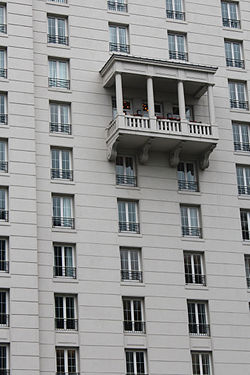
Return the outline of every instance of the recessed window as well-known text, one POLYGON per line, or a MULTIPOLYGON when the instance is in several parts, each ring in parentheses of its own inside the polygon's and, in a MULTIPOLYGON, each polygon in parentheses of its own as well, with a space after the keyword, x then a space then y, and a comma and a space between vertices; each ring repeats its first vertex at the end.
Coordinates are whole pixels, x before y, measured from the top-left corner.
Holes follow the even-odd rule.
POLYGON ((119 226, 119 232, 126 232, 139 233, 140 229, 138 219, 138 204, 136 201, 132 201, 118 200, 118 204, 119 226))
POLYGON ((241 109, 248 110, 247 91, 245 82, 235 81, 229 81, 230 104, 230 107, 234 109, 241 109))
POLYGON ((212 355, 208 352, 191 352, 192 364, 192 375, 212 375, 211 356, 212 355))
POLYGON ((135 161, 134 157, 128 156, 117 156, 116 161, 116 184, 118 185, 133 186, 137 186, 136 175, 135 161))
POLYGON ((178 175, 178 189, 180 190, 193 191, 198 191, 197 173, 196 166, 194 162, 180 162, 178 165, 177 169, 178 175))
POLYGON ((109 33, 110 37, 109 42, 109 48, 111 52, 115 52, 130 53, 130 50, 128 40, 128 28, 127 26, 117 25, 109 25, 109 33))
POLYGON ((5 290, 0 289, 0 328, 3 327, 8 327, 9 325, 9 292, 5 290))
POLYGON ((196 284, 205 286, 206 284, 206 280, 204 262, 204 256, 202 253, 194 252, 186 252, 185 250, 184 255, 184 261, 185 279, 185 283, 188 284, 196 284))
POLYGON ((126 12, 128 11, 127 0, 108 0, 107 5, 108 3, 108 10, 113 11, 122 12, 126 12))
POLYGON ((49 87, 57 88, 68 89, 70 88, 69 71, 69 62, 65 60, 55 60, 50 59, 49 62, 49 78, 48 83, 49 81, 49 87))
POLYGON ((8 146, 7 145, 7 141, 5 140, 1 140, 0 138, 0 173, 5 172, 3 173, 7 173, 8 171, 8 159, 7 154, 8 156, 7 150, 8 146))
POLYGON ((169 32, 168 34, 169 54, 169 59, 187 61, 188 57, 186 45, 186 35, 182 34, 169 32))
POLYGON ((57 375, 61 374, 65 374, 76 375, 79 373, 79 365, 78 352, 78 348, 58 347, 56 349, 56 373, 57 375))
POLYGON ((72 134, 72 129, 70 117, 70 104, 66 103, 50 102, 50 132, 53 133, 60 133, 68 135, 72 134))
POLYGON ((241 27, 239 18, 239 14, 238 3, 236 2, 226 1, 222 1, 221 5, 222 13, 222 17, 223 25, 224 27, 237 28, 239 29, 241 27))
POLYGON ((247 124, 233 123, 233 132, 234 146, 234 150, 236 151, 240 151, 249 152, 250 150, 250 145, 249 141, 250 137, 250 126, 247 124))
POLYGON ((166 12, 167 18, 172 19, 185 21, 185 14, 183 10, 183 1, 181 0, 166 0, 166 12))
POLYGON ((137 349, 138 350, 125 350, 126 360, 126 375, 132 375, 130 374, 136 375, 140 375, 147 374, 146 352, 147 351, 137 349))
POLYGON ((233 67, 240 68, 244 69, 245 66, 243 58, 242 43, 237 41, 234 41, 226 40, 225 43, 226 64, 229 67, 233 67))
POLYGON ((200 211, 199 207, 195 207, 191 206, 181 205, 181 215, 182 231, 182 235, 185 236, 198 237, 198 238, 202 237, 202 232, 200 222, 200 211))
POLYGON ((121 248, 120 252, 121 266, 121 280, 123 281, 127 281, 142 282, 143 280, 142 272, 141 251, 140 249, 128 248, 121 248))
POLYGON ((189 301, 187 302, 188 310, 189 332, 190 335, 209 336, 210 336, 210 327, 208 323, 208 303, 203 301, 189 301))
POLYGON ((48 18, 48 43, 63 45, 67 45, 69 44, 68 31, 67 19, 66 17, 62 17, 49 15, 48 18))
POLYGON ((250 211, 248 210, 241 209, 240 212, 241 221, 242 233, 242 237, 244 241, 248 241, 250 238, 250 211))
POLYGON ((9 356, 9 345, 4 344, 0 344, 0 359, 1 371, 3 375, 6 375, 10 373, 9 356))
POLYGON ((75 279, 76 277, 76 270, 75 251, 75 247, 71 245, 65 244, 54 244, 54 271, 53 273, 54 277, 64 278, 64 277, 68 278, 72 278, 75 279))
POLYGON ((246 277, 247 287, 250 288, 250 255, 246 255, 245 258, 245 263, 246 277))
POLYGON ((145 321, 144 316, 144 302, 142 298, 130 298, 124 297, 123 299, 123 303, 124 325, 124 332, 131 333, 145 333, 146 331, 145 321))
POLYGON ((0 77, 3 78, 7 78, 7 50, 5 48, 1 48, 0 46, 0 77))
POLYGON ((59 227, 63 228, 74 229, 73 205, 73 197, 69 196, 52 195, 53 209, 53 214, 52 223, 53 227, 59 227))
POLYGON ((0 222, 5 222, 9 221, 8 201, 8 189, 4 187, 0 187, 0 222))
POLYGON ((51 179, 54 180, 61 180, 59 179, 72 181, 73 180, 72 159, 72 150, 69 149, 51 148, 51 179))
POLYGON ((250 195, 250 167, 248 166, 241 166, 237 165, 236 168, 237 175, 238 193, 241 195, 250 195))
POLYGON ((1 93, 0 91, 0 125, 7 125, 8 123, 7 106, 7 94, 5 93, 1 93))
POLYGON ((8 258, 9 260, 8 247, 8 239, 0 237, 0 272, 9 272, 9 263, 8 258))
POLYGON ((70 296, 64 295, 55 295, 55 329, 58 330, 77 330, 78 328, 78 321, 76 318, 76 297, 71 295, 70 296))
POLYGON ((7 29, 6 14, 6 6, 4 4, 0 4, 0 33, 4 33, 5 34, 7 33, 7 29))

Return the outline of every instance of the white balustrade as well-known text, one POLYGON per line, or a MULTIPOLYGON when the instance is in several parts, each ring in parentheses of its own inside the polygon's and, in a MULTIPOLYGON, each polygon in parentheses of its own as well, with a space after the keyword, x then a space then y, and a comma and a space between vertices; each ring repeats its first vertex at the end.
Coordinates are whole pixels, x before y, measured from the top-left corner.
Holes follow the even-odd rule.
POLYGON ((211 125, 199 123, 194 123, 190 122, 188 123, 189 129, 189 131, 190 135, 197 136, 208 137, 212 136, 212 129, 211 125))
POLYGON ((165 119, 157 120, 157 121, 157 129, 159 132, 168 133, 179 133, 179 135, 182 131, 181 121, 180 123, 180 121, 165 119))
POLYGON ((143 130, 141 129, 150 130, 150 122, 149 118, 143 117, 131 116, 127 116, 127 115, 125 116, 126 122, 126 127, 138 129, 143 130))

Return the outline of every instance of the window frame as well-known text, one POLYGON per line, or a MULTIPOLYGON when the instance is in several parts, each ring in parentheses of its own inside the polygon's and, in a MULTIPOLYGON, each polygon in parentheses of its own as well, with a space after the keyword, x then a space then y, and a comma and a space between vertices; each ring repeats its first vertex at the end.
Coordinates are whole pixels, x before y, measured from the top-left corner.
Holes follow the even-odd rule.
POLYGON ((234 122, 232 123, 233 133, 234 151, 237 152, 237 151, 244 152, 250 152, 250 125, 246 123, 238 123, 234 122), (245 127, 247 130, 247 134, 248 140, 247 138, 248 143, 244 142, 244 137, 246 134, 243 130, 245 127), (237 137, 239 137, 239 142, 237 142, 237 137), (235 130, 238 129, 237 131, 235 130))
POLYGON ((49 104, 49 109, 50 129, 50 133, 61 133, 70 135, 72 134, 71 117, 71 103, 63 102, 50 101, 49 104), (64 116, 67 117, 67 122, 62 122, 62 119, 64 119, 64 116), (53 117, 57 117, 58 121, 57 122, 53 121, 53 117), (63 108, 67 108, 66 112, 67 116, 65 116, 63 108), (55 109, 53 115, 53 109, 52 111, 53 105, 55 109))
POLYGON ((1 138, 0 139, 0 144, 3 144, 3 150, 1 150, 1 146, 0 149, 0 173, 8 173, 8 140, 1 138), (2 153, 1 151, 3 151, 3 159, 2 157, 2 153))
POLYGON ((198 176, 198 170, 197 165, 195 161, 180 161, 177 167, 177 172, 178 190, 181 191, 186 191, 197 192, 199 191, 198 176), (189 173, 188 168, 188 164, 192 165, 194 173, 194 179, 189 181, 188 176, 189 173), (185 179, 181 179, 179 178, 180 172, 179 168, 182 163, 184 167, 184 171, 180 171, 184 174, 185 179))
POLYGON ((202 234, 201 215, 201 210, 200 206, 181 204, 180 206, 181 210, 181 219, 182 235, 183 237, 202 238, 202 234), (196 209, 196 218, 197 226, 192 226, 192 220, 191 209, 196 209), (184 218, 187 217, 187 221, 188 225, 183 226, 184 218), (183 209, 187 209, 187 215, 183 216, 183 209), (196 235, 192 234, 193 229, 199 234, 196 235), (188 232, 185 231, 185 226, 188 230, 188 232))
POLYGON ((58 228, 70 229, 74 229, 74 196, 70 195, 62 194, 56 194, 52 193, 52 215, 53 227, 58 228), (69 217, 63 216, 63 203, 65 198, 69 198, 70 200, 70 210, 71 216, 69 217), (54 216, 54 198, 60 198, 60 212, 61 216, 54 216), (72 225, 61 225, 64 224, 61 219, 63 219, 63 221, 66 219, 70 219, 70 220, 72 223, 72 225), (60 218, 60 225, 55 225, 54 223, 54 219, 56 218, 60 218))
POLYGON ((126 375, 131 375, 131 373, 127 372, 127 364, 128 366, 127 357, 127 353, 133 353, 133 366, 134 370, 133 375, 142 375, 147 374, 147 367, 148 369, 147 362, 147 351, 143 349, 125 349, 125 357, 126 371, 126 375), (137 371, 138 364, 136 356, 136 353, 143 353, 144 371, 144 373, 140 372, 137 371))
POLYGON ((61 15, 47 14, 48 35, 48 43, 51 44, 64 45, 68 46, 69 44, 69 32, 68 17, 63 15, 61 15), (55 34, 50 34, 50 19, 56 20, 55 21, 54 27, 55 31, 55 34), (64 35, 60 35, 59 30, 60 29, 59 25, 59 21, 60 21, 63 20, 64 22, 64 35))
POLYGON ((146 334, 145 305, 144 297, 122 297, 123 313, 123 323, 124 331, 125 333, 138 334, 146 334), (139 302, 140 306, 140 308, 141 320, 135 320, 135 302, 139 302), (131 321, 125 319, 126 313, 126 311, 129 311, 129 315, 131 316, 131 321), (129 306, 129 310, 125 308, 125 303, 127 302, 129 306), (131 329, 126 329, 128 324, 131 323, 131 329), (138 324, 139 329, 135 329, 137 324, 138 324))
POLYGON ((51 154, 51 179, 52 181, 56 180, 73 181, 73 150, 69 148, 63 148, 51 146, 50 152, 51 154), (63 166, 63 152, 66 152, 67 150, 69 157, 68 161, 69 165, 69 169, 64 169, 63 166), (58 152, 59 168, 60 169, 54 168, 53 167, 53 152, 58 152))
POLYGON ((118 12, 127 13, 128 11, 128 5, 127 0, 108 0, 107 3, 108 11, 118 12))
POLYGON ((7 4, 3 3, 0 3, 0 8, 4 9, 3 10, 3 23, 0 23, 0 34, 7 34, 7 4))
POLYGON ((239 2, 233 1, 221 1, 221 5, 222 23, 223 27, 237 29, 241 29, 240 12, 239 6, 239 2), (231 12, 230 5, 235 5, 235 7, 236 19, 232 18, 231 17, 231 12), (223 4, 226 4, 227 12, 227 18, 225 17, 223 17, 223 4))
POLYGON ((135 200, 131 200, 119 199, 117 200, 118 210, 118 220, 119 232, 122 233, 127 233, 125 232, 133 233, 137 234, 140 233, 139 216, 139 202, 135 200), (135 221, 130 221, 129 218, 129 204, 133 202, 135 206, 135 210, 133 212, 133 216, 135 216, 135 221), (125 214, 126 221, 121 222, 120 219, 120 213, 119 206, 120 208, 120 203, 124 203, 125 211, 124 210, 125 214))
POLYGON ((191 357, 192 371, 192 375, 211 375, 213 374, 212 369, 212 357, 211 352, 205 351, 191 351, 191 357), (193 368, 194 370, 194 366, 193 355, 198 355, 199 361, 199 374, 194 373, 193 368), (204 372, 203 369, 204 364, 203 361, 202 355, 207 355, 208 361, 208 372, 204 372))
POLYGON ((237 185, 238 189, 238 194, 241 195, 250 195, 250 169, 250 165, 242 165, 236 164, 237 185), (242 185, 239 183, 241 178, 243 178, 244 185, 242 185), (239 172, 240 168, 242 171, 242 176, 240 176, 239 172), (248 168, 249 172, 249 174, 248 172, 249 177, 248 177, 246 172, 248 168), (248 181, 249 183, 247 183, 248 181))
POLYGON ((55 330, 58 331, 78 331, 78 322, 77 301, 77 295, 71 294, 65 294, 55 293, 54 296, 54 304, 55 324, 55 330), (73 302, 73 312, 74 318, 71 318, 67 317, 67 298, 71 298, 73 302), (57 316, 57 312, 60 308, 61 307, 56 304, 57 298, 61 298, 63 303, 62 306, 63 317, 57 316), (73 321, 73 324, 74 328, 70 327, 71 328, 66 327, 69 321, 73 321), (62 321, 63 325, 63 327, 57 327, 58 322, 56 321, 62 321))
POLYGON ((49 88, 52 89, 62 89, 69 90, 70 88, 70 61, 69 59, 55 58, 49 57, 48 62, 49 60, 49 71, 48 76, 49 88), (66 67, 65 72, 66 70, 66 76, 62 78, 60 75, 60 63, 66 63, 66 67), (52 63, 56 63, 55 68, 56 66, 55 73, 55 77, 51 77, 51 69, 52 71, 51 65, 52 63))
POLYGON ((69 351, 74 351, 75 353, 75 362, 76 372, 70 372, 71 374, 78 374, 79 372, 79 348, 77 347, 69 347, 61 346, 63 347, 57 346, 56 347, 55 358, 55 362, 56 374, 60 374, 63 372, 61 371, 58 372, 57 353, 59 350, 64 352, 64 358, 63 356, 64 364, 64 373, 67 374, 69 373, 69 366, 68 368, 69 362, 69 351))
POLYGON ((113 23, 109 23, 109 51, 113 53, 117 52, 126 54, 130 54, 130 50, 129 33, 129 26, 127 25, 117 24, 113 23), (123 43, 119 43, 121 42, 120 37, 120 33, 119 31, 120 29, 125 30, 125 44, 123 43), (116 41, 114 42, 112 42, 111 33, 111 28, 114 28, 116 37, 115 36, 116 41))
POLYGON ((137 187, 137 178, 136 161, 134 156, 128 155, 123 155, 119 154, 116 158, 115 168, 116 176, 116 185, 118 186, 137 187), (118 174, 117 171, 118 164, 117 166, 117 161, 118 157, 122 159, 122 168, 124 173, 122 174, 118 174), (129 175, 125 172, 127 172, 127 159, 130 159, 132 167, 131 171, 133 171, 133 175, 129 175))
POLYGON ((142 258, 142 252, 140 248, 136 248, 120 247, 120 255, 121 275, 121 281, 124 282, 143 282, 142 258), (136 270, 132 269, 132 265, 133 261, 131 257, 132 252, 136 252, 137 256, 136 264, 138 264, 138 269, 136 270), (123 262, 128 264, 128 269, 123 269, 122 266, 123 262), (123 258, 122 255, 124 253, 127 252, 128 256, 129 257, 123 258), (133 278, 133 272, 138 274, 137 278, 133 278), (124 278, 123 274, 128 275, 128 278, 124 278), (122 260, 125 259, 124 261, 122 260))
POLYGON ((240 209, 241 228, 242 230, 242 240, 245 241, 249 241, 250 239, 250 210, 242 209, 240 209), (246 221, 243 222, 243 215, 246 214, 246 221))
POLYGON ((74 244, 58 243, 53 243, 54 261, 54 268, 53 277, 55 278, 59 278, 76 279, 77 277, 76 268, 77 270, 76 261, 76 255, 75 246, 74 244), (62 267, 61 265, 61 271, 62 275, 57 275, 57 268, 60 268, 60 267, 56 265, 56 258, 60 258, 56 256, 56 248, 61 248, 61 258, 60 256, 62 267), (67 267, 66 264, 66 248, 71 248, 71 257, 72 267, 67 267), (66 274, 68 273, 67 268, 72 268, 71 272, 71 275, 66 274))
POLYGON ((169 59, 171 60, 184 61, 188 61, 188 54, 187 45, 188 47, 187 38, 187 34, 173 31, 168 31, 167 36, 168 34, 168 45, 169 59), (179 51, 179 48, 178 37, 181 37, 183 41, 183 51, 179 51), (174 37, 174 45, 175 49, 173 50, 169 47, 171 47, 170 42, 170 37, 174 37))
POLYGON ((244 257, 245 269, 246 275, 246 279, 247 287, 249 290, 250 286, 250 254, 246 254, 244 257))
POLYGON ((238 68, 245 69, 245 66, 243 52, 243 42, 238 40, 234 40, 226 39, 224 41, 225 50, 226 66, 230 68, 238 68), (237 59, 235 55, 236 55, 236 52, 234 48, 234 45, 239 45, 240 59, 237 59), (227 52, 230 48, 230 53, 231 57, 229 56, 227 56, 227 52), (230 46, 229 47, 227 50, 226 45, 230 46))
POLYGON ((0 62, 3 61, 3 65, 0 65, 0 78, 2 78, 6 79, 7 77, 7 48, 1 46, 0 49, 0 53, 4 52, 3 53, 3 58, 1 59, 0 57, 0 62))
POLYGON ((188 323, 189 331, 189 335, 192 336, 210 336, 209 314, 208 309, 208 301, 198 300, 187 300, 188 323), (206 323, 200 323, 200 318, 201 314, 200 314, 198 305, 203 305, 204 307, 204 315, 202 315, 202 320, 206 323), (189 306, 191 305, 195 306, 194 307, 194 315, 190 311, 189 306), (191 326, 195 325, 195 331, 197 332, 191 332, 193 327, 191 326), (193 324, 192 320, 193 321, 192 317, 193 315, 195 319, 193 324), (205 333, 201 331, 204 329, 205 333))
POLYGON ((229 80, 228 83, 229 88, 230 108, 232 110, 236 110, 234 109, 241 110, 248 110, 249 108, 248 104, 247 87, 247 83, 244 81, 229 80), (243 89, 242 92, 244 95, 244 100, 240 100, 240 93, 239 86, 241 85, 243 89), (235 95, 235 99, 232 98, 232 93, 233 91, 235 95), (232 85, 234 85, 234 89, 232 91, 231 89, 232 85))
POLYGON ((6 368, 1 369, 5 371, 6 371, 7 374, 10 370, 10 349, 9 344, 1 343, 0 342, 0 347, 5 347, 6 349, 6 368))
POLYGON ((183 251, 184 263, 185 285, 201 285, 206 286, 206 276, 205 263, 204 254, 203 252, 191 251, 183 251), (202 268, 201 269, 201 274, 196 273, 196 266, 195 257, 199 257, 199 263, 198 267, 202 268), (189 263, 190 265, 192 274, 186 272, 186 271, 189 267, 189 263), (186 262, 188 255, 190 258, 190 263, 186 262), (189 280, 188 281, 188 277, 191 277, 191 283, 189 278, 189 280), (200 281, 202 282, 196 282, 196 280, 200 281))
POLYGON ((4 201, 5 209, 1 209, 0 207, 0 222, 8 222, 9 220, 9 212, 8 191, 8 187, 2 186, 0 186, 0 192, 2 189, 5 193, 4 197, 4 201), (3 215, 3 219, 2 217, 3 215))
POLYGON ((166 0, 166 15, 168 19, 172 20, 181 21, 185 21, 185 16, 184 1, 182 0, 180 0, 181 10, 177 9, 176 2, 176 0, 166 0), (168 8, 168 1, 172 2, 171 3, 171 9, 168 8))
POLYGON ((9 273, 9 240, 8 238, 3 236, 4 237, 0 237, 0 263, 0 265, 2 261, 3 263, 3 267, 0 266, 0 273, 9 273), (5 259, 3 260, 1 259, 2 257, 2 250, 4 250, 4 257, 5 259), (2 241, 4 244, 4 249, 3 249, 2 245, 2 241), (4 269, 1 269, 2 268, 4 269))
POLYGON ((8 125, 8 113, 7 98, 7 94, 6 92, 2 92, 0 91, 0 126, 8 125), (3 106, 4 112, 1 112, 2 108, 2 102, 1 104, 2 99, 1 98, 3 98, 3 106))

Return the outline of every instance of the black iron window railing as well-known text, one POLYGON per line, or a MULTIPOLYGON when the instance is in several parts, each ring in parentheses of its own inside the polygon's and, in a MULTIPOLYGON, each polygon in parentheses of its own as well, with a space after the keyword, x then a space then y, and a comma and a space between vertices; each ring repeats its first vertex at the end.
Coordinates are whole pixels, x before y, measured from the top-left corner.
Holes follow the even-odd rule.
POLYGON ((58 217, 53 217, 52 220, 52 226, 55 227, 64 227, 74 229, 74 218, 58 217))
POLYGON ((246 279, 247 283, 247 287, 250 288, 250 277, 247 277, 246 279))
POLYGON ((68 267, 54 266, 53 271, 54 278, 55 277, 68 277, 76 279, 76 267, 68 267))
POLYGON ((241 25, 240 20, 227 18, 223 18, 223 25, 224 27, 237 28, 241 28, 241 25))
POLYGON ((72 181, 73 179, 73 172, 72 170, 56 169, 52 168, 51 171, 51 179, 63 179, 72 181))
POLYGON ((0 124, 4 124, 7 125, 8 123, 8 115, 6 114, 2 114, 1 112, 0 117, 0 124))
POLYGON ((8 162, 6 161, 0 161, 0 171, 2 172, 6 172, 7 174, 8 170, 8 162))
POLYGON ((167 18, 176 19, 176 20, 180 20, 184 21, 185 19, 185 13, 180 11, 168 10, 166 10, 166 12, 167 18))
POLYGON ((69 135, 73 134, 72 133, 72 128, 71 124, 65 124, 53 122, 50 122, 50 132, 53 133, 65 133, 69 135))
POLYGON ((234 142, 234 150, 237 151, 245 151, 249 152, 250 150, 250 144, 247 142, 234 142))
POLYGON ((116 43, 110 42, 110 51, 113 52, 117 52, 128 53, 128 54, 130 53, 130 49, 129 45, 125 44, 116 43))
POLYGON ((9 261, 4 260, 0 260, 0 272, 3 271, 8 273, 9 271, 9 261))
POLYGON ((137 181, 136 176, 119 175, 116 175, 116 184, 119 185, 127 185, 135 187, 137 186, 137 181))
POLYGON ((55 326, 56 330, 78 330, 78 321, 77 319, 67 318, 55 318, 55 326))
MULTIPOLYGON (((71 372, 73 371, 69 372, 63 372, 59 371, 61 372, 56 372, 56 375, 80 375, 80 373, 78 372, 71 372)), ((1 372, 0 374, 1 375, 1 372)))
POLYGON ((169 52, 169 58, 172 59, 179 60, 188 61, 188 53, 186 52, 170 51, 169 52))
POLYGON ((205 286, 206 286, 206 276, 204 275, 199 274, 195 274, 185 273, 185 283, 188 284, 199 284, 205 286))
POLYGON ((48 43, 58 44, 63 45, 69 45, 69 40, 68 36, 62 36, 54 34, 48 34, 48 43))
POLYGON ((197 193, 198 189, 198 186, 197 181, 190 181, 182 180, 178 180, 178 186, 179 190, 180 190, 196 191, 197 193))
POLYGON ((48 0, 51 2, 55 2, 65 4, 69 3, 68 2, 67 0, 48 0))
POLYGON ((10 370, 8 369, 4 369, 0 368, 0 375, 10 375, 10 370))
POLYGON ((6 35, 7 31, 7 24, 0 24, 0 33, 5 33, 6 35))
POLYGON ((124 12, 128 12, 128 8, 127 4, 119 2, 120 1, 110 1, 106 2, 108 3, 108 10, 115 11, 124 12))
POLYGON ((182 235, 185 236, 192 236, 201 238, 202 234, 202 231, 200 227, 184 226, 182 226, 182 235))
POLYGON ((131 222, 119 222, 119 232, 129 232, 140 233, 140 227, 139 223, 131 222))
POLYGON ((9 211, 0 209, 0 220, 8 222, 9 218, 9 211))
POLYGON ((9 315, 7 314, 1 314, 0 312, 0 326, 5 326, 9 327, 9 315))
POLYGON ((229 67, 235 67, 244 69, 245 67, 245 65, 244 60, 235 59, 227 58, 226 59, 226 65, 229 67))
POLYGON ((199 335, 210 336, 210 325, 206 324, 199 324, 189 323, 189 331, 190 335, 199 335))
POLYGON ((7 78, 7 69, 3 68, 0 68, 0 77, 3 78, 7 78))
POLYGON ((241 195, 250 195, 250 186, 248 185, 238 185, 238 194, 241 195))
POLYGON ((231 99, 230 100, 230 104, 231 108, 243 109, 248 110, 248 101, 237 100, 231 99))
POLYGON ((143 282, 143 275, 142 271, 138 271, 132 270, 134 271, 128 270, 121 270, 121 280, 124 281, 136 281, 143 282))
POLYGON ((146 333, 146 323, 142 321, 124 321, 124 332, 144 333, 146 333))
POLYGON ((66 79, 52 78, 50 78, 48 79, 49 87, 53 87, 66 89, 70 89, 70 81, 66 79))

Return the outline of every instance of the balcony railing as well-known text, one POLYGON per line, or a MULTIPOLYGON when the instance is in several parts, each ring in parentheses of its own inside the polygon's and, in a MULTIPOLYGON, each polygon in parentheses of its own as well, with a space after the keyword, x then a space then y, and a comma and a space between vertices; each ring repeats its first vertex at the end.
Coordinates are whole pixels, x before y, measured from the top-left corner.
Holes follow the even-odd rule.
POLYGON ((9 261, 4 260, 0 260, 0 271, 3 271, 8 273, 9 271, 9 261))
POLYGON ((5 33, 6 35, 7 31, 7 24, 0 24, 0 33, 5 33))
POLYGON ((8 162, 6 161, 0 161, 0 172, 6 172, 7 174, 8 170, 8 162))
POLYGON ((238 194, 241 195, 250 195, 250 186, 248 185, 238 185, 238 194))
POLYGON ((197 237, 201 238, 202 234, 202 231, 200 227, 184 226, 182 226, 182 235, 185 236, 190 236, 197 237))
POLYGON ((7 326, 5 327, 9 327, 9 315, 7 314, 0 314, 0 327, 7 326))
POLYGON ((241 28, 240 20, 235 19, 223 18, 223 25, 224 27, 237 28, 241 28))
POLYGON ((55 329, 58 330, 78 330, 78 321, 77 319, 65 318, 67 319, 61 318, 55 318, 55 329))
POLYGON ((9 211, 4 210, 0 209, 0 219, 1 221, 5 221, 8 222, 9 218, 9 211))
POLYGON ((52 217, 52 226, 55 227, 62 227, 74 229, 74 218, 58 217, 52 217))
POLYGON ((249 106, 248 108, 248 101, 235 100, 231 99, 230 100, 230 107, 232 108, 243 109, 248 110, 249 106))
POLYGON ((143 275, 142 271, 138 271, 132 270, 134 271, 128 270, 121 270, 121 280, 124 281, 136 281, 143 282, 143 275))
POLYGON ((169 58, 172 59, 177 60, 188 61, 188 53, 186 52, 170 51, 169 52, 169 58))
POLYGON ((119 232, 127 232, 140 233, 140 227, 139 223, 131 222, 119 222, 119 232))
POLYGON ((7 78, 7 69, 3 68, 0 68, 0 77, 3 78, 7 78))
POLYGON ((113 52, 120 52, 129 54, 130 52, 130 46, 126 44, 123 44, 110 42, 109 45, 110 51, 113 52))
POLYGON ((61 372, 56 372, 56 375, 80 375, 80 372, 72 372, 74 371, 69 372, 65 372, 59 371, 61 372))
POLYGON ((193 191, 197 192, 198 190, 198 186, 197 181, 190 181, 182 180, 178 180, 178 189, 180 190, 193 191))
POLYGON ((7 125, 8 123, 8 115, 6 114, 0 114, 0 124, 2 124, 7 125))
POLYGON ((250 288, 250 277, 247 277, 246 279, 247 283, 247 287, 250 288))
POLYGON ((136 187, 137 185, 137 181, 136 176, 120 175, 116 175, 116 184, 119 185, 126 185, 136 187))
POLYGON ((128 8, 127 4, 119 2, 120 1, 110 1, 106 2, 108 3, 108 10, 115 11, 124 12, 128 12, 128 8))
POLYGON ((52 78, 49 77, 48 81, 49 87, 53 87, 67 89, 69 90, 70 88, 70 81, 66 79, 52 78))
POLYGON ((125 321, 123 322, 124 326, 124 332, 137 333, 146 333, 146 323, 142 321, 125 321))
POLYGON ((190 335, 205 336, 210 336, 210 325, 206 324, 197 324, 189 323, 189 331, 190 335))
POLYGON ((197 274, 193 274, 185 273, 185 283, 188 284, 197 284, 201 285, 206 286, 206 277, 205 275, 197 274))
POLYGON ((69 2, 66 0, 49 0, 50 2, 54 2, 63 4, 67 4, 69 2))
POLYGON ((10 375, 10 370, 8 369, 1 369, 0 367, 0 375, 10 375))
POLYGON ((64 124, 60 123, 50 122, 50 132, 53 133, 62 133, 70 135, 72 134, 72 128, 71 124, 64 124))
POLYGON ((176 20, 180 20, 184 21, 185 19, 185 13, 180 11, 168 10, 166 10, 166 12, 167 18, 176 19, 176 20))
POLYGON ((71 278, 76 279, 76 267, 66 267, 54 266, 53 269, 53 273, 54 277, 67 277, 71 278))
POLYGON ((56 169, 52 168, 51 171, 51 179, 61 179, 68 180, 72 181, 73 179, 73 172, 72 170, 56 169))
POLYGON ((237 151, 245 151, 250 152, 250 144, 247 142, 234 142, 234 150, 237 151))
POLYGON ((245 65, 244 60, 235 59, 227 58, 226 59, 226 65, 229 67, 233 67, 240 68, 244 69, 245 67, 245 65))
POLYGON ((64 45, 69 45, 69 40, 68 36, 62 36, 53 34, 52 36, 52 34, 48 34, 48 43, 64 45))

